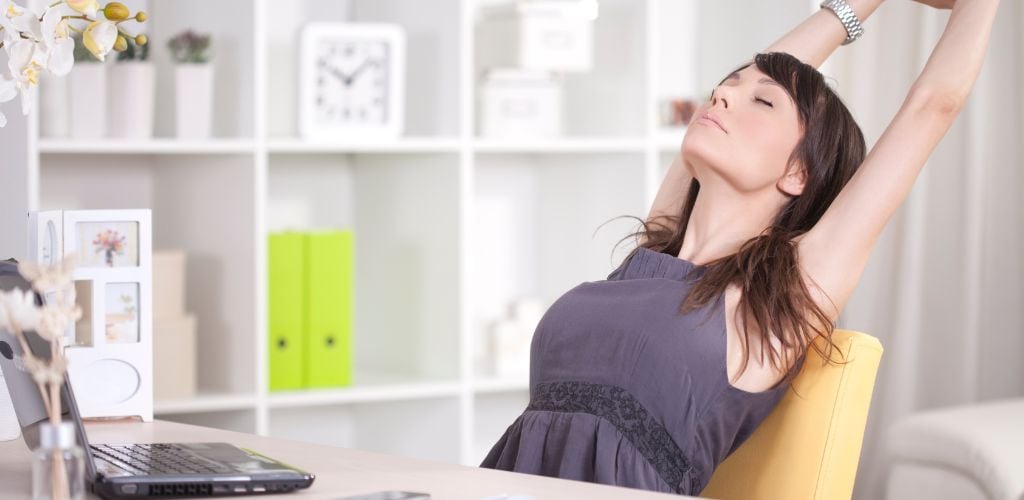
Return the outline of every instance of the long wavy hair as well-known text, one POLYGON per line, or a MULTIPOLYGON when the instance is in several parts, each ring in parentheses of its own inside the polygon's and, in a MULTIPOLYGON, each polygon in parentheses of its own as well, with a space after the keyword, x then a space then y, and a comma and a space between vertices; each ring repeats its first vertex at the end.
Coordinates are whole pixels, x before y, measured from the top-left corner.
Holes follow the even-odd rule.
MULTIPOLYGON (((680 304, 679 312, 684 313, 699 308, 723 294, 728 285, 735 284, 743 291, 737 308, 743 353, 742 373, 747 370, 749 339, 745 310, 752 317, 760 333, 762 365, 766 352, 774 369, 786 368, 785 383, 791 382, 797 371, 793 369, 812 344, 826 361, 832 361, 834 323, 812 298, 799 271, 796 250, 792 239, 810 230, 818 221, 862 163, 867 152, 863 134, 848 109, 815 68, 786 53, 760 53, 736 72, 753 64, 770 78, 782 85, 796 103, 804 133, 789 157, 788 168, 801 163, 807 171, 803 193, 792 198, 779 212, 771 225, 760 234, 744 243, 736 253, 704 264, 704 273, 680 304), (826 349, 812 341, 817 337, 824 337, 826 349), (777 338, 782 347, 777 349, 771 344, 771 337, 777 338)), ((680 252, 690 217, 700 191, 700 182, 694 178, 689 185, 687 198, 680 214, 657 216, 648 221, 629 216, 640 221, 642 228, 619 241, 644 236, 643 247, 676 256, 680 252)), ((635 248, 623 261, 631 258, 640 248, 635 248)))

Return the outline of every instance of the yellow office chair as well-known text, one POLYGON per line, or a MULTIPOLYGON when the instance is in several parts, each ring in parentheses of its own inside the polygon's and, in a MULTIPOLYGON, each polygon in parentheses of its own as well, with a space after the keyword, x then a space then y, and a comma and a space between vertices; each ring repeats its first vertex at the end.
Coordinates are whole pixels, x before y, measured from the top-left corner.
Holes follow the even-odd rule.
MULTIPOLYGON (((811 499, 820 500, 849 499, 852 494, 871 396, 883 348, 876 338, 860 332, 836 329, 833 333, 833 341, 845 356, 832 352, 832 360, 849 361, 846 365, 824 364, 821 355, 812 349, 807 354, 801 371, 792 382, 800 397, 788 390, 778 405, 746 441, 716 469, 709 483, 699 496, 727 500, 796 500, 811 499)), ((824 346, 824 341, 820 338, 815 341, 824 346)))

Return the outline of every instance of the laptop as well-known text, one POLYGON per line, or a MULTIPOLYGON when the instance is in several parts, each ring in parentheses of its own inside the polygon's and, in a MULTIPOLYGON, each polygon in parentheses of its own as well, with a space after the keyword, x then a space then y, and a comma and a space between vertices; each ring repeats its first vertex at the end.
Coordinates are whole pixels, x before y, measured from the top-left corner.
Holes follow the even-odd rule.
MULTIPOLYGON (((309 487, 315 479, 314 475, 257 453, 225 443, 174 443, 111 445, 90 445, 84 429, 69 379, 66 375, 61 392, 64 421, 71 421, 76 428, 78 443, 85 452, 86 483, 92 492, 105 498, 216 496, 287 492, 309 487)), ((22 369, 22 348, 11 333, 0 330, 0 366, 28 449, 36 449, 39 442, 39 427, 47 418, 42 398, 31 376, 22 369)), ((18 275, 9 261, 0 262, 0 289, 7 290, 16 287, 28 290, 30 285, 18 275)), ((32 331, 25 335, 33 355, 43 359, 49 359, 49 344, 32 331)))

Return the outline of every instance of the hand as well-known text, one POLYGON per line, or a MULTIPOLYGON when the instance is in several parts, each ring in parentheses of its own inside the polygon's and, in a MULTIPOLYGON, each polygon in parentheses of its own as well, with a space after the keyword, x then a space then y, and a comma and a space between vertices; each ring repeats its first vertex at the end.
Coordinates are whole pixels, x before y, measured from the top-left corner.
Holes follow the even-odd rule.
POLYGON ((956 0, 913 0, 913 1, 926 5, 939 9, 951 9, 956 2, 956 0))

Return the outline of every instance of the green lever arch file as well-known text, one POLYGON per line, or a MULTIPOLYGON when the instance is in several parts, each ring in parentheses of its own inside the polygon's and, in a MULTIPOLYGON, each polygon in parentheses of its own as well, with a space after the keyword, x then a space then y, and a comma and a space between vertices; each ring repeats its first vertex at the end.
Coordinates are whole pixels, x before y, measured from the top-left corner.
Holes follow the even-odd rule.
POLYGON ((310 388, 339 387, 350 385, 353 364, 352 353, 354 262, 354 233, 350 230, 312 233, 308 235, 306 279, 307 323, 305 377, 306 386, 310 388))
POLYGON ((269 387, 270 391, 302 389, 304 385, 302 364, 304 352, 303 343, 306 328, 305 301, 305 273, 306 235, 295 232, 270 234, 268 245, 268 260, 269 266, 268 279, 269 343, 268 350, 269 372, 269 387))

